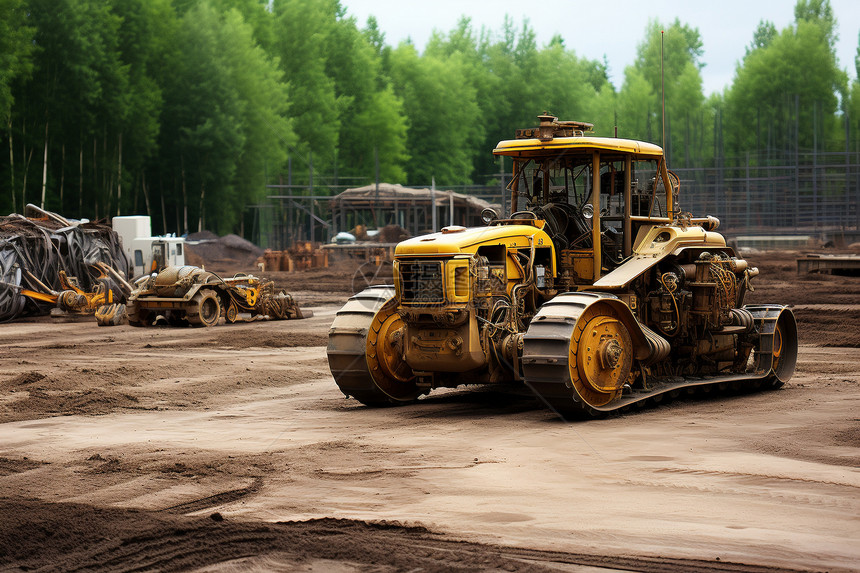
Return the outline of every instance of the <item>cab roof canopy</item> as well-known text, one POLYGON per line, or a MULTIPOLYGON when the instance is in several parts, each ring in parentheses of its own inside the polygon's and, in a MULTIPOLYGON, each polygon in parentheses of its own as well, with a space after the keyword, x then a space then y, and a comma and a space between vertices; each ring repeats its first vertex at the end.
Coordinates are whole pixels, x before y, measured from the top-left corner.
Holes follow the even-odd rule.
POLYGON ((540 115, 540 127, 516 130, 516 139, 500 141, 493 151, 494 155, 517 157, 525 157, 543 155, 548 151, 559 152, 566 149, 579 150, 593 149, 613 151, 659 157, 663 155, 663 148, 650 143, 627 139, 585 136, 593 130, 593 124, 573 121, 560 121, 553 115, 540 115))

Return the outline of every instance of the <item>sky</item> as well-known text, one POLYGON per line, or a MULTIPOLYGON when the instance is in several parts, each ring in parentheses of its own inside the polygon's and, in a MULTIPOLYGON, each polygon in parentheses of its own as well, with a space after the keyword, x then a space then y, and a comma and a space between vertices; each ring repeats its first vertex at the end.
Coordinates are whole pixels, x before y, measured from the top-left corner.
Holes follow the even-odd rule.
MULTIPOLYGON (((634 62, 637 45, 642 42, 647 22, 654 17, 668 25, 677 17, 682 23, 699 29, 704 48, 702 76, 705 95, 721 91, 732 83, 737 63, 741 60, 761 19, 771 20, 779 31, 793 23, 794 0, 641 0, 531 0, 421 0, 340 0, 349 15, 354 16, 362 28, 370 15, 375 16, 387 44, 395 46, 408 38, 422 51, 434 29, 444 32, 452 30, 461 16, 470 17, 475 31, 484 27, 496 34, 500 32, 506 14, 511 16, 518 31, 526 17, 536 33, 539 47, 547 44, 554 34, 561 33, 567 49, 573 49, 579 57, 599 60, 608 59, 610 79, 618 89, 623 82, 624 68, 634 62)), ((854 61, 860 29, 860 2, 856 0, 830 0, 838 25, 837 55, 840 67, 846 70, 852 79, 856 78, 854 61)))

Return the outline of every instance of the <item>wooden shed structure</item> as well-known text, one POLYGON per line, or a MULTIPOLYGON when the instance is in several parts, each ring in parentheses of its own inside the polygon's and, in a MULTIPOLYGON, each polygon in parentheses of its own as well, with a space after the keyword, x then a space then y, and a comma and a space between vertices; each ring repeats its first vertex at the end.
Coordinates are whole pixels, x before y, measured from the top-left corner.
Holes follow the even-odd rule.
POLYGON ((448 225, 481 226, 481 212, 492 205, 479 198, 447 190, 409 188, 398 184, 380 183, 346 190, 329 200, 334 233, 348 231, 361 224, 369 228, 381 228, 392 223, 401 226, 414 236, 431 232, 448 225))

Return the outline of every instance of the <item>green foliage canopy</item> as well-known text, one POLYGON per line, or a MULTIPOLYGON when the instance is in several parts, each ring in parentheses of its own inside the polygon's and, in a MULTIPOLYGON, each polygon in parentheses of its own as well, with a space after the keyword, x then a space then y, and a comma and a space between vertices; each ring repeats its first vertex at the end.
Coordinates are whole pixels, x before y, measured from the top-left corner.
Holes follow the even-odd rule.
MULTIPOLYGON (((663 84, 665 80, 665 147, 671 166, 707 166, 757 150, 860 150, 860 83, 851 82, 834 55, 838 24, 829 0, 797 0, 793 23, 781 31, 763 19, 754 32, 727 91, 704 97, 701 75, 705 47, 698 29, 680 21, 650 21, 616 91, 606 62, 583 58, 557 34, 542 46, 528 19, 519 23, 507 16, 500 30, 477 29, 465 16, 449 31, 436 30, 422 53, 410 41, 391 47, 372 16, 361 28, 338 0, 0 0, 0 128, 10 153, 0 164, 0 207, 10 211, 34 200, 71 216, 101 217, 142 211, 152 214, 156 232, 196 230, 206 226, 221 233, 241 231, 253 205, 264 202, 268 185, 292 177, 292 184, 339 189, 380 180, 421 186, 486 184, 497 179, 501 165, 489 151, 516 129, 534 125, 540 112, 595 123, 597 134, 661 142, 663 131, 663 84)), ((860 72, 860 45, 855 66, 860 72)))

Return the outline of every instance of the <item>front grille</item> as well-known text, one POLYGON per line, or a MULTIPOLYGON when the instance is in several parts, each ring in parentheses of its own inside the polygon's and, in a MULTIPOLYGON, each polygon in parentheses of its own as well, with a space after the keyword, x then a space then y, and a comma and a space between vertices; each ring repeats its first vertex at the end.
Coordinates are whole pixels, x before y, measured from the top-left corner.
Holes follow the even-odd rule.
POLYGON ((442 263, 438 261, 434 262, 399 262, 399 273, 401 284, 401 303, 414 305, 427 304, 439 304, 444 302, 442 263))

